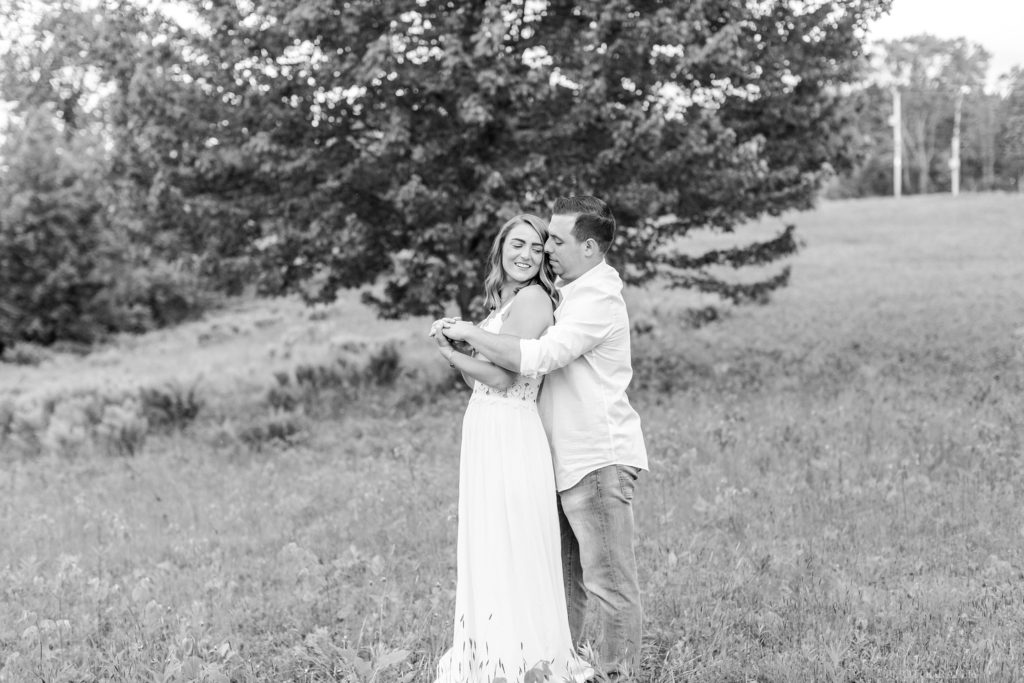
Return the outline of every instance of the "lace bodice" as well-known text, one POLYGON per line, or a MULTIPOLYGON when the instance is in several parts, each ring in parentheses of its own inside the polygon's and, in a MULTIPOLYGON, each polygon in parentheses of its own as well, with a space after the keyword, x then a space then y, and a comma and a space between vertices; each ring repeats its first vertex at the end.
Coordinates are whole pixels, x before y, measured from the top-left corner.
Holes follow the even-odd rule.
MULTIPOLYGON (((517 375, 516 380, 512 385, 504 389, 497 389, 478 381, 474 385, 471 400, 511 400, 530 405, 536 404, 542 378, 531 378, 521 375, 517 375)), ((500 309, 492 312, 485 320, 480 323, 479 327, 485 331, 498 334, 511 305, 511 300, 500 309)), ((476 355, 482 360, 488 360, 481 354, 476 355)))

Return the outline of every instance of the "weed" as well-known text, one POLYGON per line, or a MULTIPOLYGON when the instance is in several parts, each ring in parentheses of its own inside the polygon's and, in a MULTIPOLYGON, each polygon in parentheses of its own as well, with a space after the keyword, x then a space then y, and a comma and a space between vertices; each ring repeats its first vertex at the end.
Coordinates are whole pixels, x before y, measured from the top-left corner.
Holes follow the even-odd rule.
POLYGON ((43 347, 37 345, 26 343, 17 343, 5 349, 0 357, 0 362, 4 362, 16 365, 29 366, 37 366, 53 357, 53 354, 43 347))
POLYGON ((400 373, 400 367, 401 356, 396 344, 392 341, 382 345, 369 356, 364 374, 367 381, 375 386, 386 387, 393 386, 400 373))
POLYGON ((237 434, 239 439, 248 446, 258 451, 271 444, 276 443, 286 445, 293 445, 301 441, 307 434, 309 422, 305 416, 299 413, 284 411, 273 411, 268 414, 255 419, 250 423, 238 430, 237 434))
POLYGON ((199 379, 189 386, 179 383, 168 383, 160 387, 141 387, 139 393, 142 409, 150 425, 157 429, 168 431, 181 431, 195 420, 204 406, 204 402, 199 395, 198 389, 199 379))

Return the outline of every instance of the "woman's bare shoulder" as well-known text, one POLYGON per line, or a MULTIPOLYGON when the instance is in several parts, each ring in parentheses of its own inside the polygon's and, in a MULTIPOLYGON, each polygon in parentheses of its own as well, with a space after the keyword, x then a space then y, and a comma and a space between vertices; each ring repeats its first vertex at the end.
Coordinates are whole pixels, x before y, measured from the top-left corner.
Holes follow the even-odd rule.
POLYGON ((520 290, 516 295, 516 299, 523 303, 534 304, 546 301, 551 304, 551 297, 540 284, 532 284, 520 290))
POLYGON ((514 310, 516 309, 520 312, 528 311, 537 312, 543 315, 549 314, 554 310, 554 306, 548 293, 539 285, 534 284, 526 287, 518 291, 510 308, 514 310))

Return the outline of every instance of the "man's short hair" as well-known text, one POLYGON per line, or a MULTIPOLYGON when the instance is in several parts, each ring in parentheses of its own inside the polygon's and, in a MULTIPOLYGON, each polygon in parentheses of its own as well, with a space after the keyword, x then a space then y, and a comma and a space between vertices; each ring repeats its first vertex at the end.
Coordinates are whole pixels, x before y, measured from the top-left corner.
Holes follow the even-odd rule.
POLYGON ((616 222, 610 209, 604 201, 592 196, 575 196, 571 197, 561 197, 555 200, 552 215, 575 215, 576 219, 572 231, 573 236, 581 242, 590 239, 594 239, 601 253, 606 253, 610 248, 614 239, 616 228, 616 222))

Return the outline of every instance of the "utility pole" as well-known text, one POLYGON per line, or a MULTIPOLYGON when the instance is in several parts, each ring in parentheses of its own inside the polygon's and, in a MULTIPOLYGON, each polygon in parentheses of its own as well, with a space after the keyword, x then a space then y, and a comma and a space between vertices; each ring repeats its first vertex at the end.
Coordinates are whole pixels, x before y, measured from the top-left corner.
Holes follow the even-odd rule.
POLYGON ((892 85, 891 89, 893 108, 891 123, 893 130, 893 196, 897 198, 901 197, 902 179, 902 128, 901 105, 901 95, 898 85, 892 85))
POLYGON ((954 108, 954 122, 951 146, 951 155, 949 163, 951 175, 951 192, 953 196, 958 196, 960 188, 960 166, 961 128, 962 106, 964 92, 964 88, 959 88, 956 94, 954 108))

